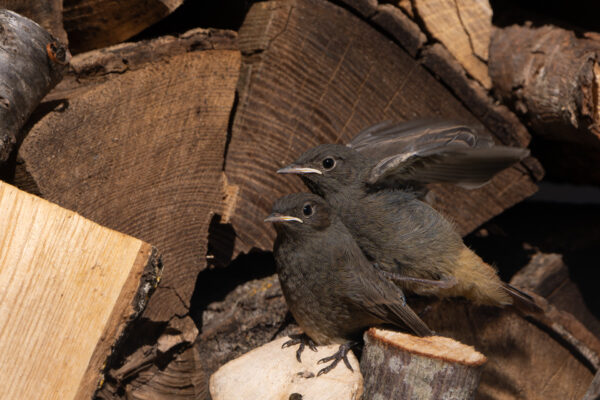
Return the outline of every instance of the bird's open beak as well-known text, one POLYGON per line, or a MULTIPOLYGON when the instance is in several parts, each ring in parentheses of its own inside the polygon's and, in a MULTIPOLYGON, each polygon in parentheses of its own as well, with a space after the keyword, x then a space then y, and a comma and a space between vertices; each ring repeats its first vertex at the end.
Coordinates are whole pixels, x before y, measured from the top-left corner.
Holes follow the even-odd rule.
POLYGON ((303 223, 303 221, 299 218, 291 216, 284 215, 277 213, 272 213, 263 221, 266 222, 284 222, 293 221, 303 223))
POLYGON ((277 173, 284 174, 309 174, 313 173, 322 175, 322 172, 319 170, 314 168, 304 167, 300 165, 292 164, 290 165, 285 167, 278 170, 277 169, 277 173))

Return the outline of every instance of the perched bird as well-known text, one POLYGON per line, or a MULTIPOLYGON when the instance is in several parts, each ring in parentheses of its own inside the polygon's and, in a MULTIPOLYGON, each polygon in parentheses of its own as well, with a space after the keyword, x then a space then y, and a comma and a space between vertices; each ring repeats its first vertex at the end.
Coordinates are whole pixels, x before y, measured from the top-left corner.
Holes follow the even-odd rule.
POLYGON ((277 172, 299 174, 311 191, 325 198, 339 216, 369 260, 376 264, 383 274, 404 289, 418 294, 436 296, 441 298, 462 296, 478 304, 501 306, 514 304, 519 308, 532 311, 539 309, 528 295, 501 281, 495 270, 466 246, 452 224, 429 205, 421 201, 413 188, 432 182, 449 182, 468 187, 475 187, 485 184, 496 173, 527 156, 529 150, 504 146, 494 146, 491 138, 480 135, 467 126, 441 121, 413 121, 405 124, 380 124, 359 133, 348 146, 331 144, 318 146, 304 153, 293 163, 277 172))
MULTIPOLYGON (((432 335, 431 331, 406 303, 402 291, 368 261, 340 219, 323 198, 309 193, 297 193, 280 198, 275 202, 272 213, 264 220, 275 224, 277 235, 274 245, 274 254, 281 287, 291 313, 304 332, 317 344, 340 344, 339 352, 320 361, 334 361, 329 366, 321 370, 319 374, 329 372, 341 359, 352 369, 345 357, 353 341, 359 340, 364 330, 369 327, 382 324, 392 324, 404 329, 409 329, 419 336, 432 335)), ((301 343, 300 352, 304 349, 301 343)))

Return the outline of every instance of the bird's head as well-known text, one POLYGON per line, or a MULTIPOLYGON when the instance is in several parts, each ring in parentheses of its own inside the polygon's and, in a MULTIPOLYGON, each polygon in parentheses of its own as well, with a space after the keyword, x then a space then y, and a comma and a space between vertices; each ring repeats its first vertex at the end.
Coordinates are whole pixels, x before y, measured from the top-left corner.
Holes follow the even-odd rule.
POLYGON ((331 208, 324 199, 316 195, 308 193, 296 193, 280 198, 275 202, 271 213, 265 220, 265 222, 273 222, 278 232, 311 232, 323 230, 330 226, 333 216, 331 208))
POLYGON ((366 160, 358 152, 344 145, 332 144, 327 144, 318 146, 307 151, 291 164, 286 167, 279 169, 277 173, 288 173, 299 174, 309 189, 313 192, 325 197, 338 193, 343 189, 349 186, 360 185, 362 181, 362 174, 366 166, 366 160))

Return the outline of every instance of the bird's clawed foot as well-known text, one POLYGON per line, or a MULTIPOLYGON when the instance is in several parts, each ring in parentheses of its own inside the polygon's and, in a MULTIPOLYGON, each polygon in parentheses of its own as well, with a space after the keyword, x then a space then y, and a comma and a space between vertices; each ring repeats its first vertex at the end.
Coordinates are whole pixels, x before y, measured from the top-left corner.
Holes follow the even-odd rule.
POLYGON ((307 345, 312 351, 316 352, 317 350, 316 344, 305 334, 294 334, 289 336, 291 339, 282 344, 282 348, 291 347, 289 346, 299 345, 299 346, 296 352, 296 357, 298 362, 301 362, 301 355, 307 345))
POLYGON ((332 355, 324 358, 318 361, 318 364, 326 363, 327 362, 332 361, 332 363, 318 372, 317 376, 328 373, 334 368, 342 359, 347 368, 354 372, 347 357, 347 355, 351 348, 357 344, 353 342, 349 342, 344 344, 340 345, 338 351, 332 355))

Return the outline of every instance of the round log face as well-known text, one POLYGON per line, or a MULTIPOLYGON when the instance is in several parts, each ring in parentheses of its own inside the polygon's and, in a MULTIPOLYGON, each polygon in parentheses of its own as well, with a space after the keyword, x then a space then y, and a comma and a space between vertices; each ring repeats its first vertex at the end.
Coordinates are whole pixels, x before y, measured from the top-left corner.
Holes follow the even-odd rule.
MULTIPOLYGON (((270 249, 274 236, 273 228, 261 222, 269 212, 275 199, 290 192, 307 190, 298 179, 288 176, 278 176, 275 171, 293 161, 306 150, 323 143, 346 143, 362 129, 385 120, 403 121, 420 117, 442 117, 480 126, 479 121, 439 82, 416 60, 370 25, 343 8, 322 0, 300 0, 256 3, 249 12, 239 34, 240 49, 245 56, 239 86, 239 101, 234 118, 225 171, 231 185, 240 186, 237 207, 232 213, 232 223, 240 240, 236 244, 236 251, 248 251, 252 248, 270 249)), ((445 187, 433 187, 433 202, 449 217, 454 220, 462 233, 466 234, 487 219, 535 191, 535 187, 528 173, 513 168, 503 172, 490 184, 480 189, 469 191, 445 187)))
POLYGON ((350 371, 342 362, 326 374, 316 376, 324 364, 318 364, 318 360, 334 353, 338 350, 338 345, 319 346, 317 353, 307 349, 302 353, 302 363, 297 362, 295 347, 281 348, 289 337, 282 337, 249 352, 223 366, 210 377, 210 392, 213 400, 262 399, 289 399, 300 398, 304 400, 353 400, 361 397, 363 380, 359 370, 358 361, 352 352, 348 352, 348 358, 354 372, 350 371))
POLYGON ((416 398, 426 400, 444 398, 454 400, 471 399, 477 389, 481 372, 481 367, 487 359, 473 348, 446 337, 434 336, 421 338, 402 333, 371 328, 364 334, 365 346, 361 360, 361 370, 365 378, 365 397, 371 399, 399 399, 416 398))

